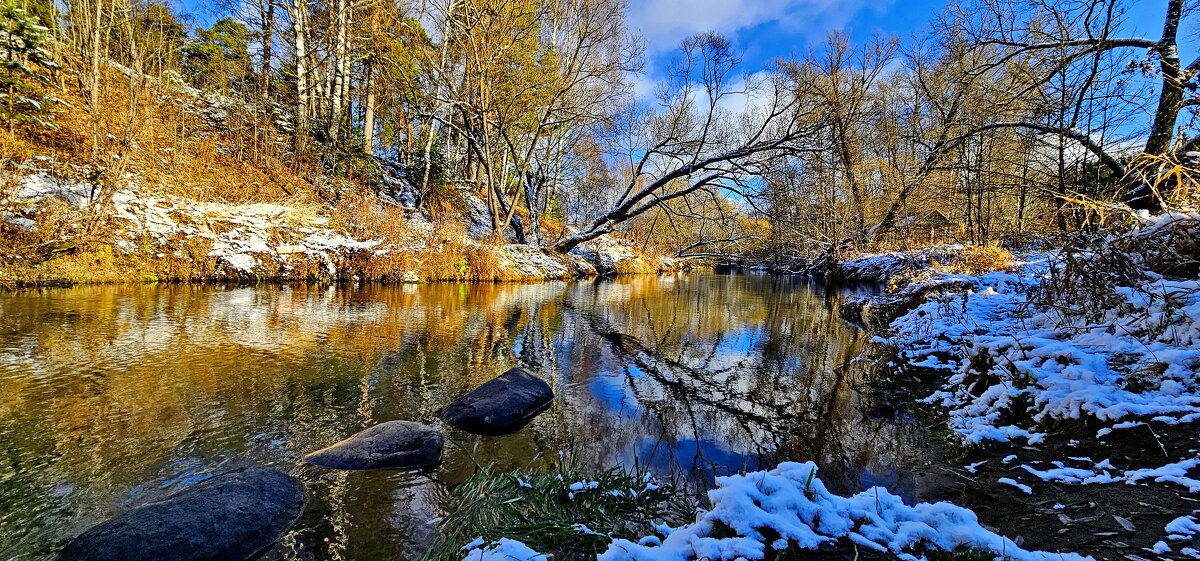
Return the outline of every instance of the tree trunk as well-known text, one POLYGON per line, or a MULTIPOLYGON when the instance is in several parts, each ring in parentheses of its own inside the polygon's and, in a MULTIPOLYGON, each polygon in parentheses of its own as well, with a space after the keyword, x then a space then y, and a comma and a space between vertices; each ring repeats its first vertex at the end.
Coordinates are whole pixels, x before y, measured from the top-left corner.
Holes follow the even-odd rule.
MULTIPOLYGON (((1182 16, 1183 0, 1170 0, 1165 17, 1162 37, 1156 49, 1159 56, 1162 76, 1160 96, 1144 152, 1156 156, 1164 156, 1169 152, 1174 135, 1177 118, 1183 102, 1184 78, 1179 58, 1177 43, 1178 26, 1182 16)), ((1173 186, 1170 182, 1163 182, 1162 192, 1157 192, 1148 185, 1154 178, 1142 178, 1125 196, 1125 202, 1133 209, 1154 212, 1162 210, 1173 186)))
POLYGON ((1182 11, 1183 0, 1170 0, 1165 18, 1162 38, 1157 49, 1160 60, 1160 70, 1163 75, 1159 100, 1154 119, 1144 151, 1154 155, 1164 155, 1169 150, 1178 114, 1181 108, 1184 88, 1177 45, 1177 33, 1182 11))
POLYGON ((374 154, 375 110, 376 99, 373 82, 374 78, 374 64, 368 59, 366 66, 365 96, 364 107, 364 119, 363 124, 364 144, 363 149, 369 155, 374 154))
POLYGON ((297 99, 295 110, 294 145, 298 155, 305 146, 309 123, 309 76, 307 42, 307 37, 309 32, 307 20, 308 7, 305 0, 293 0, 289 7, 295 35, 296 77, 297 99))
POLYGON ((263 13, 262 64, 260 71, 260 95, 265 99, 269 99, 270 85, 270 75, 273 43, 274 25, 274 16, 275 4, 274 0, 262 0, 265 4, 265 9, 263 13))

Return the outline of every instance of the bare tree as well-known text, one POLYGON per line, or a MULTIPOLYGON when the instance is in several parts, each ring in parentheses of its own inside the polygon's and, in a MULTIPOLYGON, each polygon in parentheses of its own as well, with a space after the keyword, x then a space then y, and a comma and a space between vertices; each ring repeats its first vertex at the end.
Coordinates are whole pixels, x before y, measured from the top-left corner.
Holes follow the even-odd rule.
POLYGON ((798 85, 784 72, 772 72, 762 78, 736 77, 739 60, 727 39, 712 32, 685 39, 669 82, 659 89, 659 108, 647 111, 630 110, 612 131, 614 155, 618 153, 630 170, 626 182, 610 208, 575 232, 550 243, 551 248, 562 253, 614 230, 621 224, 671 200, 724 191, 742 196, 753 196, 759 176, 780 160, 813 148, 805 145, 814 129, 813 109, 802 104, 803 98, 794 94, 798 85), (726 105, 748 97, 751 105, 743 113, 730 110, 726 105))
MULTIPOLYGON (((1184 0, 1168 0, 1163 14, 1161 34, 1156 38, 1119 35, 1126 7, 1121 0, 1103 0, 1095 2, 1076 2, 1068 0, 998 0, 963 6, 951 14, 947 26, 986 58, 971 72, 977 76, 989 75, 992 70, 1017 63, 1029 71, 1030 86, 1015 93, 1026 94, 1051 81, 1069 67, 1094 64, 1098 53, 1132 53, 1142 49, 1149 57, 1141 63, 1131 60, 1131 70, 1148 73, 1156 84, 1158 95, 1144 98, 1117 91, 1123 84, 1116 79, 1100 80, 1095 74, 1084 89, 1102 89, 1112 96, 1126 94, 1125 99, 1154 116, 1145 126, 1144 152, 1155 156, 1167 156, 1177 138, 1176 124, 1183 109, 1200 103, 1200 97, 1186 97, 1185 92, 1196 90, 1200 58, 1184 66, 1179 58, 1178 41, 1179 24, 1184 14, 1184 0)), ((1074 140, 1097 157, 1116 174, 1123 176, 1128 172, 1108 137, 1119 123, 1104 122, 1085 128, 1078 122, 1047 123, 1029 120, 988 123, 986 130, 1005 127, 1030 129, 1057 134, 1074 140)), ((1161 208, 1168 193, 1160 194, 1148 188, 1144 178, 1135 178, 1124 199, 1133 208, 1156 210, 1161 208)))

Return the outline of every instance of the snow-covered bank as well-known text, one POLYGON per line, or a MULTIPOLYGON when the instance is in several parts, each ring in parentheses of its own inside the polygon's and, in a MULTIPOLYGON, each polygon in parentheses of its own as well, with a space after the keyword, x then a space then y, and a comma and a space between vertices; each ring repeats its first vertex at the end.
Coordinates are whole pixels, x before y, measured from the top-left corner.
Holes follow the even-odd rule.
MULTIPOLYGON (((883 488, 876 487, 846 498, 829 492, 817 474, 816 464, 787 462, 771 470, 717 478, 717 487, 708 493, 713 509, 700 512, 694 523, 675 528, 660 526, 658 535, 644 537, 636 542, 616 538, 599 557, 599 561, 632 561, 757 560, 774 556, 774 552, 824 549, 840 544, 891 555, 903 560, 925 559, 927 553, 981 550, 1015 561, 1080 561, 1088 558, 1072 553, 1028 551, 1010 539, 982 527, 972 511, 947 503, 921 503, 910 506, 883 488)), ((545 558, 522 543, 504 539, 492 544, 473 543, 463 561, 533 561, 545 558)))
POLYGON ((988 272, 937 262, 930 267, 896 272, 903 259, 885 254, 854 259, 852 268, 877 269, 892 281, 892 293, 845 304, 841 315, 877 332, 876 341, 892 349, 891 361, 883 365, 886 391, 925 402, 954 437, 967 465, 962 479, 927 497, 964 499, 966 506, 986 505, 998 495, 1012 500, 994 516, 1037 521, 1014 524, 1014 529, 1045 543, 1068 543, 1082 551, 1106 558, 1114 547, 1133 547, 1142 556, 1182 554, 1199 549, 1182 533, 1162 532, 1162 517, 1188 515, 1200 486, 1200 441, 1194 428, 1200 419, 1200 251, 1200 213, 1172 212, 1153 217, 1141 215, 1132 230, 1055 238, 1055 251, 1026 252, 988 272), (1066 504, 1072 514, 1042 506, 1051 497, 1066 504), (1096 519, 1100 528, 1081 526, 1096 519))
POLYGON ((377 280, 407 282, 439 280, 503 280, 522 281, 571 278, 631 272, 651 273, 675 268, 676 262, 639 253, 614 239, 601 238, 565 256, 528 245, 498 244, 468 234, 481 230, 469 211, 459 220, 435 221, 384 196, 367 211, 381 216, 361 217, 362 209, 343 211, 313 204, 233 203, 218 201, 200 201, 139 186, 135 180, 113 192, 106 204, 98 201, 91 183, 57 178, 42 172, 0 178, 12 186, 0 195, 0 230, 12 239, 54 240, 68 255, 81 252, 86 243, 104 267, 73 264, 69 271, 59 255, 23 255, 13 252, 0 261, 0 283, 79 282, 125 280, 377 280), (103 236, 85 232, 84 223, 92 219, 96 205, 105 205, 103 236))
POLYGON ((828 275, 845 280, 880 283, 884 284, 902 276, 928 269, 936 264, 951 263, 961 255, 966 246, 959 244, 942 244, 917 250, 859 254, 833 264, 828 275))
POLYGON ((895 346, 914 365, 949 372, 942 389, 927 399, 949 411, 951 429, 970 442, 1019 438, 1035 443, 1045 437, 1036 425, 1054 420, 1090 418, 1116 430, 1136 425, 1124 421, 1149 420, 1166 423, 1190 423, 1200 419, 1200 281, 1166 279, 1152 273, 1142 285, 1113 287, 1113 300, 1102 315, 1086 317, 1038 301, 1051 277, 1061 274, 1061 259, 1049 253, 1022 260, 1015 271, 940 277, 933 282, 952 282, 964 288, 932 297, 890 324, 894 335, 882 341, 895 346))

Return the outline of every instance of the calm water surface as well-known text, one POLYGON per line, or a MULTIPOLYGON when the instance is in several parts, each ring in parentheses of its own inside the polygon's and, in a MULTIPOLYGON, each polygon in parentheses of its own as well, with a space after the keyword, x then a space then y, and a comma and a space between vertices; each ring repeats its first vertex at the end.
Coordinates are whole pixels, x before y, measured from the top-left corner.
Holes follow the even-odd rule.
POLYGON ((860 355, 869 337, 838 319, 836 305, 854 291, 786 277, 694 274, 575 283, 222 288, 193 286, 87 287, 0 294, 0 559, 48 559, 73 536, 103 520, 230 467, 251 463, 274 465, 306 481, 310 498, 305 514, 271 559, 417 560, 432 537, 450 486, 469 477, 476 462, 508 468, 543 465, 561 449, 576 448, 591 467, 647 465, 703 485, 714 476, 775 465, 780 460, 817 460, 830 486, 847 492, 880 482, 903 492, 905 468, 923 460, 918 431, 910 425, 864 414, 860 355), (548 379, 558 395, 553 406, 517 435, 484 438, 449 430, 444 465, 433 474, 329 471, 298 463, 300 457, 378 422, 399 419, 435 424, 435 410, 512 366, 526 366, 548 379))

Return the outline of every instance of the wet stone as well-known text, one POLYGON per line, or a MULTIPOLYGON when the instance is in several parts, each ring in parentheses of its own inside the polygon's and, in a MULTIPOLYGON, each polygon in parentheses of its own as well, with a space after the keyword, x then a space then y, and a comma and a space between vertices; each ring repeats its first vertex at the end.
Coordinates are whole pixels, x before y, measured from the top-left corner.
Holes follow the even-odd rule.
POLYGON ((540 413, 549 407, 554 396, 550 386, 540 378, 523 368, 514 368, 483 384, 470 393, 453 402, 439 413, 440 418, 453 427, 476 434, 487 435, 507 434, 521 429, 540 413))
POLYGON ((314 465, 335 469, 350 470, 395 469, 415 469, 435 465, 440 461, 443 445, 443 437, 436 429, 419 423, 404 421, 389 421, 371 427, 328 447, 305 456, 304 461, 314 465))
POLYGON ((246 468, 216 476, 186 488, 159 501, 135 508, 88 530, 73 540, 60 554, 60 561, 240 561, 251 558, 274 544, 300 516, 306 501, 306 491, 300 481, 278 470, 265 468, 246 468))

